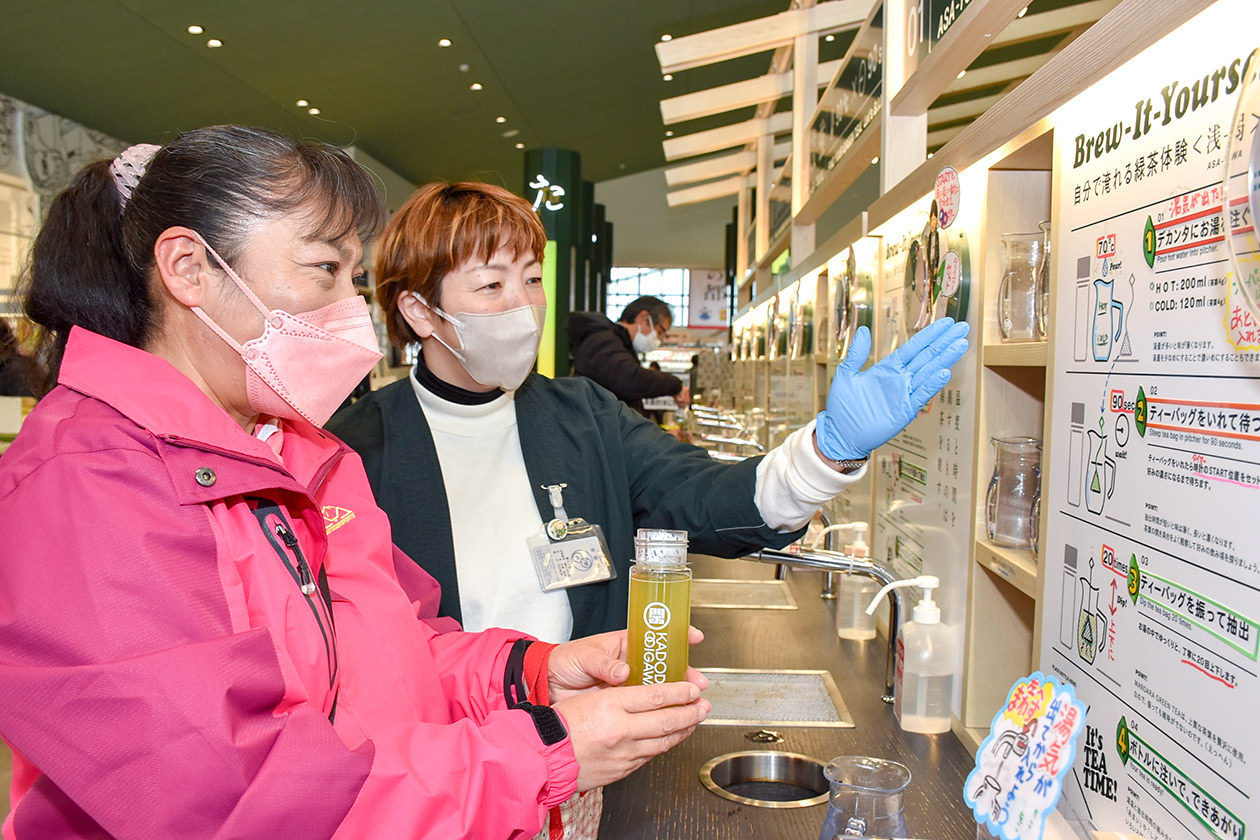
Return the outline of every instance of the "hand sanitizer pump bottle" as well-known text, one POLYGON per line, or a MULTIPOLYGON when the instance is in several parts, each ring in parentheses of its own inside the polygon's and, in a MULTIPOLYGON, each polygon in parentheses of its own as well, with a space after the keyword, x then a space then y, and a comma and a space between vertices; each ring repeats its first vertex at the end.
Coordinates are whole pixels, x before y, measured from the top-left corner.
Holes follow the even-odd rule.
POLYGON ((923 589, 923 597, 913 610, 911 621, 903 623, 898 633, 896 652, 894 712, 903 731, 927 734, 945 733, 950 730, 955 658, 952 634, 941 622, 941 611, 932 598, 932 591, 939 587, 939 578, 925 574, 917 578, 893 582, 885 586, 871 602, 867 612, 872 612, 893 587, 917 586, 923 589))
MULTIPOLYGON (((841 574, 836 607, 836 629, 838 638, 854 640, 873 640, 877 636, 875 616, 866 612, 866 607, 879 587, 877 581, 865 575, 851 574, 841 574)), ((845 545, 844 554, 853 557, 865 558, 869 556, 869 549, 863 537, 868 525, 864 521, 847 524, 856 532, 853 542, 845 545)))

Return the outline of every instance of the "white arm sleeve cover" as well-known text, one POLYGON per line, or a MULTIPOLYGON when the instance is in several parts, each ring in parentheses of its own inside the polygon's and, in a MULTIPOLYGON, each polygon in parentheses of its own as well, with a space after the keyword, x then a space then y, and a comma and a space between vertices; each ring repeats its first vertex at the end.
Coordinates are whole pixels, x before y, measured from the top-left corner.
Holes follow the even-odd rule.
POLYGON ((813 438, 815 421, 810 421, 806 426, 791 434, 784 443, 770 451, 758 465, 754 500, 766 524, 782 534, 805 526, 822 504, 865 475, 868 465, 851 474, 840 473, 827 464, 814 450, 813 438))

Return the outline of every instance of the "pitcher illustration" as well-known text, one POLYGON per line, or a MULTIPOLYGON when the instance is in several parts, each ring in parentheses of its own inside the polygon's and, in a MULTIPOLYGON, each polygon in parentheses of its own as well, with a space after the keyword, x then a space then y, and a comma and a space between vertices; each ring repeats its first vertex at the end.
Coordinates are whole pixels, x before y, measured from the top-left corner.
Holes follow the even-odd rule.
POLYGON ((1085 471, 1085 498, 1087 510, 1095 514, 1102 514, 1107 499, 1114 493, 1116 462, 1107 455, 1107 437, 1094 430, 1087 430, 1089 444, 1087 448, 1088 458, 1085 471))
POLYGON ((1090 665, 1105 650, 1107 639, 1107 617, 1098 604, 1099 589, 1086 578, 1079 578, 1081 595, 1076 637, 1078 656, 1090 665))
POLYGON ((1123 331, 1124 323, 1124 304, 1113 298, 1114 280, 1095 279, 1094 284, 1096 297, 1093 318, 1093 357, 1095 361, 1107 361, 1110 357, 1113 345, 1118 341, 1123 331))

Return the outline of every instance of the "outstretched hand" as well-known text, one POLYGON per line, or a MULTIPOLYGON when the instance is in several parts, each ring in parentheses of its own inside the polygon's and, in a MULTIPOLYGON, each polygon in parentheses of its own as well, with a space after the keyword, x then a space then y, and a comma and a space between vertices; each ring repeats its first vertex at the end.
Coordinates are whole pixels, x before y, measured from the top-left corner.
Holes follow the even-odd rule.
POLYGON ((817 443, 823 454, 832 460, 853 460, 867 457, 874 449, 890 440, 909 424, 921 409, 950 379, 950 368, 967 352, 969 324, 944 318, 929 325, 892 353, 865 371, 861 370, 871 351, 871 334, 864 325, 856 331, 851 348, 837 370, 829 391, 825 408, 818 416, 816 426, 817 443))

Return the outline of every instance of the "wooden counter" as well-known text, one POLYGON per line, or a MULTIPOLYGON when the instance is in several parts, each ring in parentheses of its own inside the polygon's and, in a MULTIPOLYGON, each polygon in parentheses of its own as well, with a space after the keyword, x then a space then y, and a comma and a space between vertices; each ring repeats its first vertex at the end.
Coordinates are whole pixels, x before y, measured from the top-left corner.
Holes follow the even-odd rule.
MULTIPOLYGON (((896 760, 910 768, 913 778, 905 796, 905 814, 909 836, 934 840, 973 840, 976 827, 962 799, 963 782, 972 765, 972 757, 953 734, 929 736, 901 732, 889 704, 881 702, 887 644, 883 637, 864 642, 839 640, 834 633, 834 603, 820 600, 821 572, 792 571, 787 579, 800 610, 694 609, 691 621, 706 633, 706 641, 692 651, 692 664, 698 667, 829 669, 857 726, 851 729, 766 726, 784 737, 783 743, 762 745, 743 738, 754 727, 701 726, 691 738, 622 781, 606 788, 600 840, 736 840, 817 840, 827 806, 776 809, 739 805, 707 791, 698 779, 699 767, 716 755, 747 750, 770 749, 805 754, 825 761, 842 754, 864 754, 896 760)), ((773 578, 773 565, 695 556, 693 570, 698 578, 773 578)))

